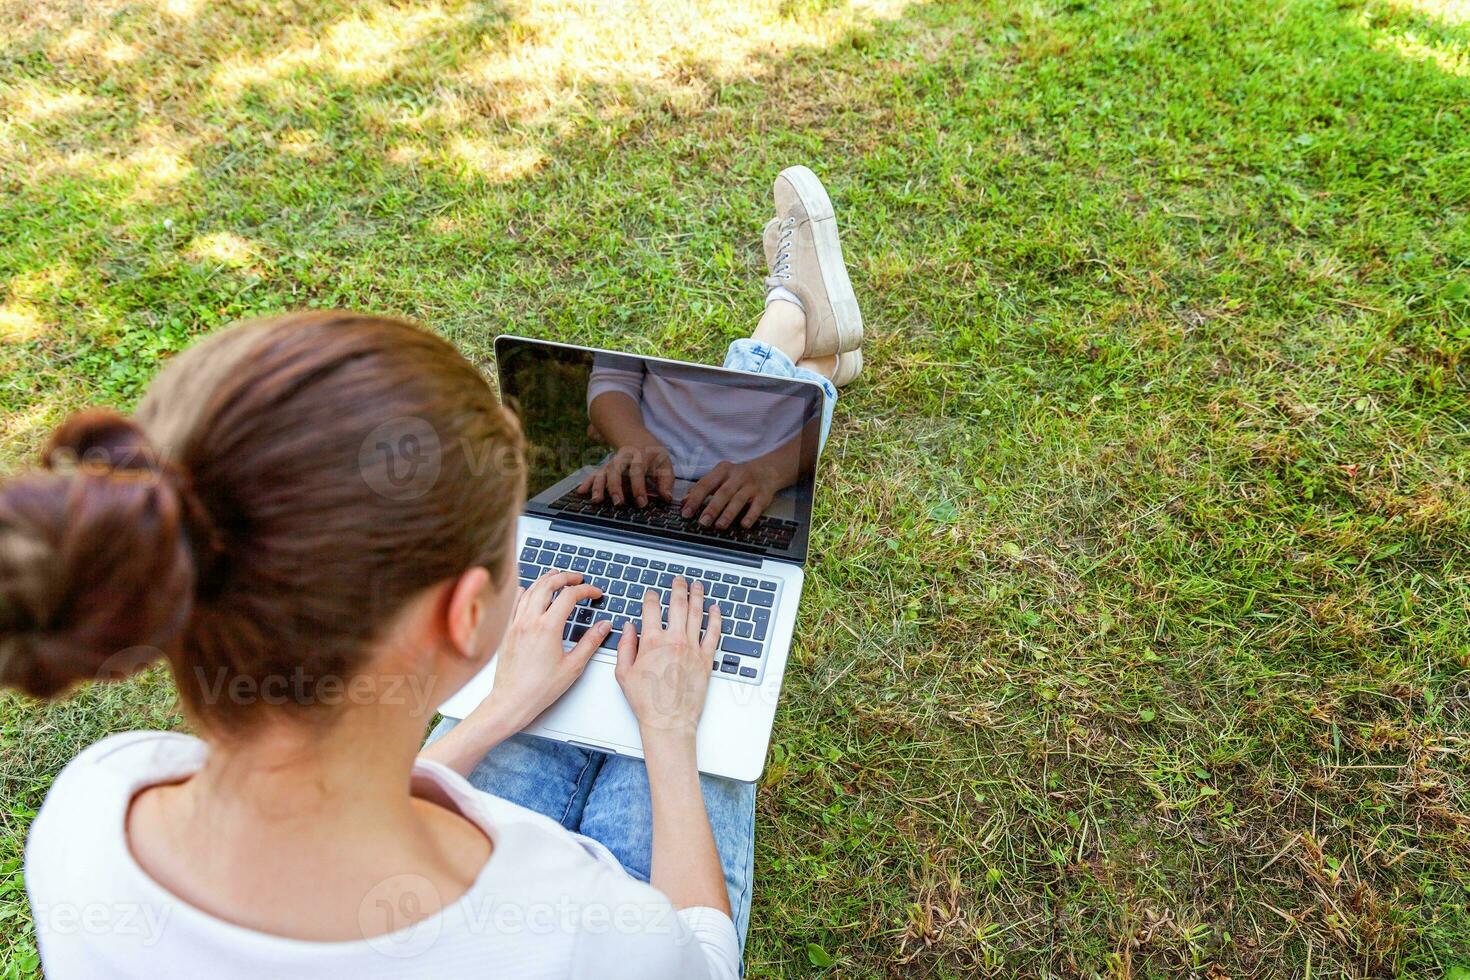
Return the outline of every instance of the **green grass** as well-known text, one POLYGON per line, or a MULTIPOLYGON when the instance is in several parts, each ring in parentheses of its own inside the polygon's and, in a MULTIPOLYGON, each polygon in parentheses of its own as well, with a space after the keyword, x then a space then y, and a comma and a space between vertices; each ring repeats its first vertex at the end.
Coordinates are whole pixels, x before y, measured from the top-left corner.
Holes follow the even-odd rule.
MULTIPOLYGON (((775 171, 805 161, 829 181, 869 327, 866 377, 844 394, 826 457, 802 624, 760 796, 750 976, 1441 976, 1470 961, 1470 13, 1456 0, 1003 0, 850 8, 823 2, 681 5, 516 3, 0 0, 0 457, 18 464, 67 411, 92 401, 128 407, 166 356, 235 317, 302 306, 349 306, 422 318, 482 362, 502 330, 711 361, 760 311, 758 237, 775 171)), ((78 748, 114 730, 178 722, 167 683, 156 674, 48 708, 0 700, 0 978, 37 972, 19 866, 26 827, 52 776, 78 748)))

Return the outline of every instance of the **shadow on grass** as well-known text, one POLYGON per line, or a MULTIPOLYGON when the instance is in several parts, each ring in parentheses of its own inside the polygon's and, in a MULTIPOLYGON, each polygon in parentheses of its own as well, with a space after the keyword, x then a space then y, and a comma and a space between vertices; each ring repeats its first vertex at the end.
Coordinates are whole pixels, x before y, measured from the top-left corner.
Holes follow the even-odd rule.
MULTIPOLYGON (((1455 562, 1470 540, 1464 469, 1470 178, 1464 64, 1470 28, 1405 7, 1306 2, 896 4, 870 7, 621 4, 602 22, 561 5, 176 3, 0 6, 18 25, 1 51, 0 202, 5 454, 13 460, 66 410, 93 400, 129 405, 167 355, 231 318, 305 305, 345 305, 423 318, 483 361, 501 331, 706 359, 748 328, 760 308, 757 238, 775 171, 809 161, 832 184, 871 333, 868 380, 846 393, 828 459, 803 630, 762 795, 752 975, 801 975, 814 942, 854 975, 1267 973, 1279 963, 1359 976, 1426 969, 1464 953, 1467 806, 1455 735, 1470 717, 1451 685, 1470 596, 1455 562)), ((36 806, 49 776, 78 746, 113 729, 155 722, 157 688, 143 710, 96 691, 45 713, 5 706, 5 797, 36 806)), ((24 813, 4 846, 12 874, 24 813)))

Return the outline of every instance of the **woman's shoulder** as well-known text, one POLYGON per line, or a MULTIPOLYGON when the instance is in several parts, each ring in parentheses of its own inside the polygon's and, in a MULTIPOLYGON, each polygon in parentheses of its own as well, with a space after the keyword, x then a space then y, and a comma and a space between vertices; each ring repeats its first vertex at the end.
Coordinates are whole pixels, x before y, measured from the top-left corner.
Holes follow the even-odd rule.
POLYGON ((144 730, 119 733, 108 736, 89 746, 71 760, 56 777, 47 798, 81 784, 100 789, 107 783, 125 785, 140 781, 162 781, 192 772, 202 763, 206 752, 204 743, 192 736, 177 732, 144 730))
POLYGON ((28 847, 32 851, 51 834, 65 838, 69 830, 95 826, 99 821, 114 820, 120 807, 124 810, 134 791, 142 786, 183 776, 198 768, 206 751, 199 739, 180 733, 160 731, 136 731, 111 735, 96 742, 74 757, 55 778, 29 831, 28 847))

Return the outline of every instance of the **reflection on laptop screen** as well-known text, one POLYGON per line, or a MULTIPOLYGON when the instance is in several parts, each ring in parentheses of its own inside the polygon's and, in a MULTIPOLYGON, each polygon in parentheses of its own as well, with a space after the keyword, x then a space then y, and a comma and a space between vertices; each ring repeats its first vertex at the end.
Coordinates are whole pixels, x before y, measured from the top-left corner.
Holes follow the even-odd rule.
POLYGON ((805 382, 502 337, 496 345, 501 397, 520 417, 528 442, 528 513, 798 561, 805 559, 822 405, 820 388, 805 382))

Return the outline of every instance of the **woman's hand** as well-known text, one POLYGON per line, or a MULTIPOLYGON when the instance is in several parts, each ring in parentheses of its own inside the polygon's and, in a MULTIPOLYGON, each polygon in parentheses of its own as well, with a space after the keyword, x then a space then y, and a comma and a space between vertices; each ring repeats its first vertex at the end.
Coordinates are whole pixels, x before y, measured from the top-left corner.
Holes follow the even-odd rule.
POLYGON ((721 529, 728 528, 742 512, 747 512, 741 523, 746 528, 752 527, 784 485, 774 468, 760 458, 743 463, 720 462, 691 487, 683 502, 682 517, 691 518, 703 507, 699 520, 704 527, 715 526, 721 529))
POLYGON ((512 718, 517 732, 558 699, 581 674, 611 628, 608 622, 593 624, 571 650, 563 652, 563 632, 577 602, 602 596, 602 590, 582 583, 581 573, 561 572, 544 575, 520 593, 497 658, 493 691, 470 715, 467 721, 483 713, 498 719, 512 718))
POLYGON ((676 576, 671 586, 667 626, 662 625, 659 592, 646 589, 640 628, 629 621, 619 644, 616 677, 636 717, 646 744, 651 736, 674 735, 694 736, 701 715, 720 636, 720 613, 717 605, 710 604, 708 628, 701 634, 704 599, 703 583, 697 581, 690 588, 682 576, 676 576))
POLYGON ((603 465, 585 478, 577 488, 577 492, 599 503, 606 496, 611 498, 614 504, 621 506, 625 500, 624 479, 637 505, 642 508, 648 504, 650 488, 665 500, 672 500, 675 481, 674 467, 668 450, 659 444, 642 447, 629 445, 618 449, 603 465))

